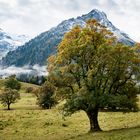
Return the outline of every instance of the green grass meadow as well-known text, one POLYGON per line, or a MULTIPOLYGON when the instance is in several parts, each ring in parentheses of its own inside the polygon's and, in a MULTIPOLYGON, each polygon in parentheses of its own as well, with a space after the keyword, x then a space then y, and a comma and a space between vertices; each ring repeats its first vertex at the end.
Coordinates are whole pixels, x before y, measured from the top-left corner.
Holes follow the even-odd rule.
MULTIPOLYGON (((7 112, 6 108, 0 105, 0 140, 140 140, 140 112, 132 113, 110 112, 99 112, 99 122, 101 127, 104 131, 102 132, 88 133, 89 129, 89 122, 87 117, 85 113, 81 111, 81 112, 76 113, 70 117, 64 118, 62 116, 61 111, 58 106, 50 110, 43 110, 36 105, 36 96, 30 93, 25 93, 26 87, 31 86, 35 87, 34 85, 22 83, 21 94, 21 99, 16 103, 11 105, 11 110, 7 112)), ((3 87, 2 81, 0 81, 0 87, 3 87)), ((139 106, 140 108, 140 101, 139 106)), ((140 95, 139 98, 140 100, 140 95)))

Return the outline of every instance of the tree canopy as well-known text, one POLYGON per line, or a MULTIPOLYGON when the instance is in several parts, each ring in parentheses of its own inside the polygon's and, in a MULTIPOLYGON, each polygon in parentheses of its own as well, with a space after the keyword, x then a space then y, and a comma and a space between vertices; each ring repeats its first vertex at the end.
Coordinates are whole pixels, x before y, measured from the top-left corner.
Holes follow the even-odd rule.
POLYGON ((9 88, 8 88, 4 89, 4 90, 0 95, 0 100, 3 105, 8 107, 8 110, 10 110, 10 106, 12 103, 16 103, 19 98, 20 100, 20 95, 17 90, 9 88))
POLYGON ((116 110, 129 111, 137 111, 137 103, 136 105, 138 91, 137 84, 138 77, 140 70, 139 47, 134 47, 132 48, 119 43, 118 43, 113 34, 95 20, 88 20, 86 27, 83 28, 79 26, 74 27, 71 31, 67 33, 62 41, 59 45, 57 54, 52 56, 48 60, 48 69, 49 73, 48 80, 52 83, 57 87, 55 91, 57 95, 67 100, 64 106, 64 110, 67 115, 71 114, 77 111, 81 110, 85 111, 89 119, 90 123, 90 131, 97 131, 101 130, 98 121, 98 114, 99 110, 104 109, 116 110))
POLYGON ((6 80, 4 84, 5 84, 5 88, 9 88, 13 89, 20 90, 21 86, 20 82, 18 81, 14 75, 12 76, 11 76, 6 80))
POLYGON ((57 103, 54 96, 54 86, 48 82, 44 83, 39 89, 37 95, 37 104, 44 109, 51 109, 51 107, 55 105, 57 103))
POLYGON ((0 101, 2 105, 3 103, 3 105, 8 107, 8 110, 10 110, 10 105, 13 103, 17 102, 18 99, 20 99, 20 93, 18 93, 18 90, 20 90, 21 86, 20 82, 17 80, 15 75, 10 76, 7 80, 6 78, 6 81, 4 82, 4 86, 5 86, 0 95, 0 101))

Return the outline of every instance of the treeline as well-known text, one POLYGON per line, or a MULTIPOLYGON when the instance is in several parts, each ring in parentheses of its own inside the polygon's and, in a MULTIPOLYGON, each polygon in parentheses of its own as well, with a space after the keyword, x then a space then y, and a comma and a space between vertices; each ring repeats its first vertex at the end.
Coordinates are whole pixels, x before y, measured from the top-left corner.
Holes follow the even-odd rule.
POLYGON ((36 75, 38 76, 25 74, 19 74, 21 75, 17 76, 17 80, 20 80, 18 81, 29 83, 38 85, 42 85, 45 81, 46 77, 45 79, 45 76, 40 76, 36 75))

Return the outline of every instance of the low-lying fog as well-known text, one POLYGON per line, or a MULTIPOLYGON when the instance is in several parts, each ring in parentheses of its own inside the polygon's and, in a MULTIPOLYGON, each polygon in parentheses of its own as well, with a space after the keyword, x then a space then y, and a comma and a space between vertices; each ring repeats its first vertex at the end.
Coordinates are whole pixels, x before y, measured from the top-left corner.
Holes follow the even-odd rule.
POLYGON ((43 76, 47 75, 47 73, 46 66, 45 66, 33 65, 35 66, 30 66, 18 67, 12 66, 4 68, 0 66, 0 78, 4 78, 10 76, 10 75, 14 75, 18 76, 22 74, 32 75, 37 76, 37 75, 39 76, 43 76))

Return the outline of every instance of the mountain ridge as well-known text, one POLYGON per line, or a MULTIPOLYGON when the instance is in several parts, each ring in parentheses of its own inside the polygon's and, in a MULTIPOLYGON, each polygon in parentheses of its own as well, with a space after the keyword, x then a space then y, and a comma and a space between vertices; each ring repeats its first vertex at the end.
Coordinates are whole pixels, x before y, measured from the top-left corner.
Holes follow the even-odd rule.
POLYGON ((49 56, 56 53, 57 49, 57 46, 61 41, 65 33, 69 31, 73 26, 78 25, 83 26, 85 25, 87 20, 90 19, 95 19, 105 26, 112 32, 113 32, 116 37, 117 37, 118 41, 130 46, 133 46, 135 43, 127 34, 121 31, 117 28, 107 19, 107 15, 103 12, 100 11, 96 9, 93 10, 87 14, 85 14, 76 18, 72 18, 63 21, 55 27, 54 27, 47 31, 42 33, 36 37, 32 39, 24 45, 21 47, 13 51, 11 51, 2 59, 1 64, 5 66, 9 66, 14 65, 20 67, 26 65, 36 65, 34 64, 42 65, 46 65, 46 61, 49 56))

